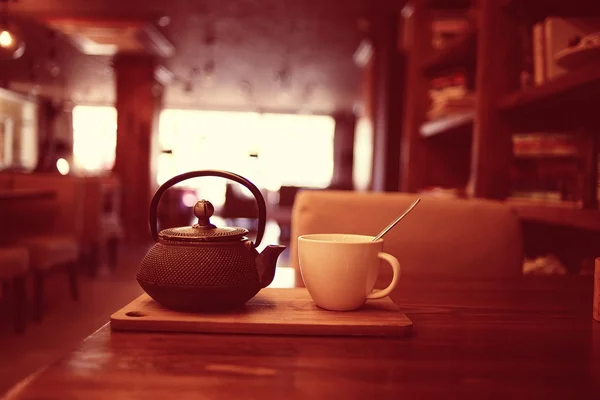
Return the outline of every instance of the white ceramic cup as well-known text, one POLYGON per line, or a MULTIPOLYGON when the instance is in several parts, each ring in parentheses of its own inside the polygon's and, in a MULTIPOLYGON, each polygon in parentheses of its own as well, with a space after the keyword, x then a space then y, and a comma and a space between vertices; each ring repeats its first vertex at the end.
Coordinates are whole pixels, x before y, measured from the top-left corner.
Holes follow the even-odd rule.
POLYGON ((383 252, 383 238, 373 242, 374 236, 347 234, 310 234, 298 236, 298 250, 299 262, 302 278, 309 293, 316 305, 322 308, 335 311, 347 311, 356 309, 362 306, 366 300, 383 298, 387 296, 396 288, 401 275, 399 262, 394 256, 383 252), (393 270, 393 277, 391 282, 384 290, 372 292, 378 275, 381 259, 389 263, 393 270))

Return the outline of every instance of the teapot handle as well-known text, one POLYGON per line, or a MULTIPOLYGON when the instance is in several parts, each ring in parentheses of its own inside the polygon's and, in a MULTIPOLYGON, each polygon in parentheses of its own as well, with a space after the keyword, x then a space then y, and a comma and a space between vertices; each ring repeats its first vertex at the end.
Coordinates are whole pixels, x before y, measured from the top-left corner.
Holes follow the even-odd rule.
POLYGON ((178 183, 185 180, 197 177, 212 176, 220 177, 232 180, 248 188, 255 197, 258 207, 258 231, 254 247, 258 247, 264 234, 266 222, 266 206, 264 198, 259 189, 251 182, 247 179, 237 174, 226 171, 212 170, 201 170, 199 171, 192 171, 178 175, 166 181, 158 188, 151 201, 149 217, 150 228, 154 241, 158 241, 157 210, 160 199, 166 190, 178 183))

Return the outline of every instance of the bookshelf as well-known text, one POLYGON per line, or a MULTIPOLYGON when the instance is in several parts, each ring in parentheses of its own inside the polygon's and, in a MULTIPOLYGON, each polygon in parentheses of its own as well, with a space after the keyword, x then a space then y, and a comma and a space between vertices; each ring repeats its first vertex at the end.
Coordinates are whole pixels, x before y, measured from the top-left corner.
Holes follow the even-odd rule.
POLYGON ((591 111, 589 105, 600 100, 600 61, 582 67, 576 71, 567 73, 555 78, 544 84, 504 95, 499 102, 499 107, 503 112, 517 114, 529 114, 544 113, 551 110, 552 114, 545 114, 545 119, 552 129, 554 125, 556 116, 567 118, 575 124, 579 124, 575 117, 582 117, 591 111))
POLYGON ((401 190, 415 192, 434 186, 448 187, 452 180, 437 171, 446 168, 468 178, 463 189, 468 197, 504 200, 526 221, 600 232, 600 212, 598 208, 598 136, 600 129, 600 61, 566 73, 538 85, 523 85, 522 70, 526 63, 523 33, 535 23, 549 16, 600 16, 600 2, 548 0, 542 3, 530 0, 476 0, 461 2, 464 12, 475 16, 472 26, 460 38, 441 50, 431 49, 431 33, 425 31, 438 11, 452 2, 425 0, 413 0, 409 21, 404 21, 402 34, 411 37, 410 46, 403 49, 407 57, 406 94, 402 143, 410 149, 402 159, 401 190), (562 169, 575 171, 578 175, 575 183, 577 198, 569 201, 544 201, 513 197, 514 171, 521 168, 535 168, 545 172, 562 169), (431 120, 427 119, 429 80, 457 70, 463 70, 473 83, 476 101, 472 111, 462 111, 431 120), (529 132, 567 132, 576 139, 579 148, 575 154, 516 154, 513 150, 513 135, 529 132), (468 162, 449 161, 460 154, 470 157, 468 162), (435 143, 443 138, 447 152, 435 143), (460 163, 462 171, 453 170, 460 163))
POLYGON ((506 200, 507 204, 513 208, 522 219, 529 221, 555 225, 582 229, 590 231, 600 232, 600 211, 596 210, 581 209, 579 204, 575 202, 549 202, 537 200, 530 200, 518 198, 510 198, 506 200))

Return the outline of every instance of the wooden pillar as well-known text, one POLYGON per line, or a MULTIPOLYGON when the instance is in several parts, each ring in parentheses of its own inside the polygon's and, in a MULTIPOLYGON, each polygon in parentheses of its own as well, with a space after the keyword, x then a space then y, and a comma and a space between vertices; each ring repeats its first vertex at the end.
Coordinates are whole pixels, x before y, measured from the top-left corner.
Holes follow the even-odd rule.
POLYGON ((482 198, 505 199, 510 193, 510 171, 513 159, 512 148, 512 133, 505 117, 501 116, 497 104, 502 96, 519 88, 520 56, 518 46, 520 42, 518 32, 503 6, 503 2, 495 0, 478 0, 478 24, 476 90, 476 116, 474 125, 470 182, 467 190, 469 195, 482 198))
POLYGON ((151 197, 156 187, 154 169, 158 123, 157 118, 161 108, 162 94, 162 85, 156 80, 156 60, 150 55, 117 55, 114 60, 116 83, 117 139, 115 164, 113 171, 120 179, 122 191, 121 210, 121 218, 125 232, 124 239, 131 242, 150 240, 148 213, 151 197))
POLYGON ((373 63, 370 67, 373 100, 372 104, 374 108, 373 113, 374 148, 372 176, 372 186, 374 191, 397 191, 399 187, 400 157, 400 140, 402 128, 402 113, 404 93, 403 87, 404 79, 404 59, 398 49, 398 17, 396 13, 386 12, 373 18, 371 32, 374 48, 373 63))
POLYGON ((333 176, 331 188, 340 189, 353 189, 354 142, 356 123, 356 118, 352 112, 339 112, 332 115, 335 121, 334 140, 334 157, 333 176))
POLYGON ((402 191, 415 192, 427 185, 427 179, 428 169, 433 166, 427 164, 437 161, 426 157, 427 148, 420 135, 420 129, 425 120, 428 103, 428 80, 423 73, 424 61, 432 54, 431 36, 431 17, 425 0, 414 0, 406 5, 402 13, 401 38, 401 47, 406 56, 406 74, 405 87, 406 97, 402 130, 400 187, 402 191))
POLYGON ((34 172, 46 172, 53 169, 52 160, 54 152, 54 130, 55 122, 59 114, 59 110, 50 99, 40 98, 38 101, 38 112, 37 116, 38 132, 38 147, 36 168, 34 168, 34 172))

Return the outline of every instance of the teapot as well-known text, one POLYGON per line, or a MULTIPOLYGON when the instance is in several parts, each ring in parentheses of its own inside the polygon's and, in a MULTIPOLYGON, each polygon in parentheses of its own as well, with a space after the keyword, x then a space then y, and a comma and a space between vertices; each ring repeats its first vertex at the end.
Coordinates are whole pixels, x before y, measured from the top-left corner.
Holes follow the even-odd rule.
POLYGON ((137 281, 146 293, 156 301, 167 308, 184 311, 201 311, 226 309, 242 305, 271 283, 275 275, 277 258, 285 250, 285 246, 277 245, 269 245, 259 254, 256 249, 263 237, 266 223, 266 205, 260 190, 246 178, 230 172, 214 170, 202 170, 184 173, 171 178, 158 188, 151 201, 149 217, 150 229, 155 243, 143 259, 137 277, 137 281), (192 226, 165 229, 158 232, 157 221, 157 209, 161 197, 167 189, 180 182, 191 178, 213 176, 229 179, 245 186, 254 196, 258 206, 258 229, 255 244, 246 237, 249 230, 237 227, 217 227, 209 221, 214 212, 214 206, 207 200, 200 200, 194 206, 193 211, 199 222, 192 226))

